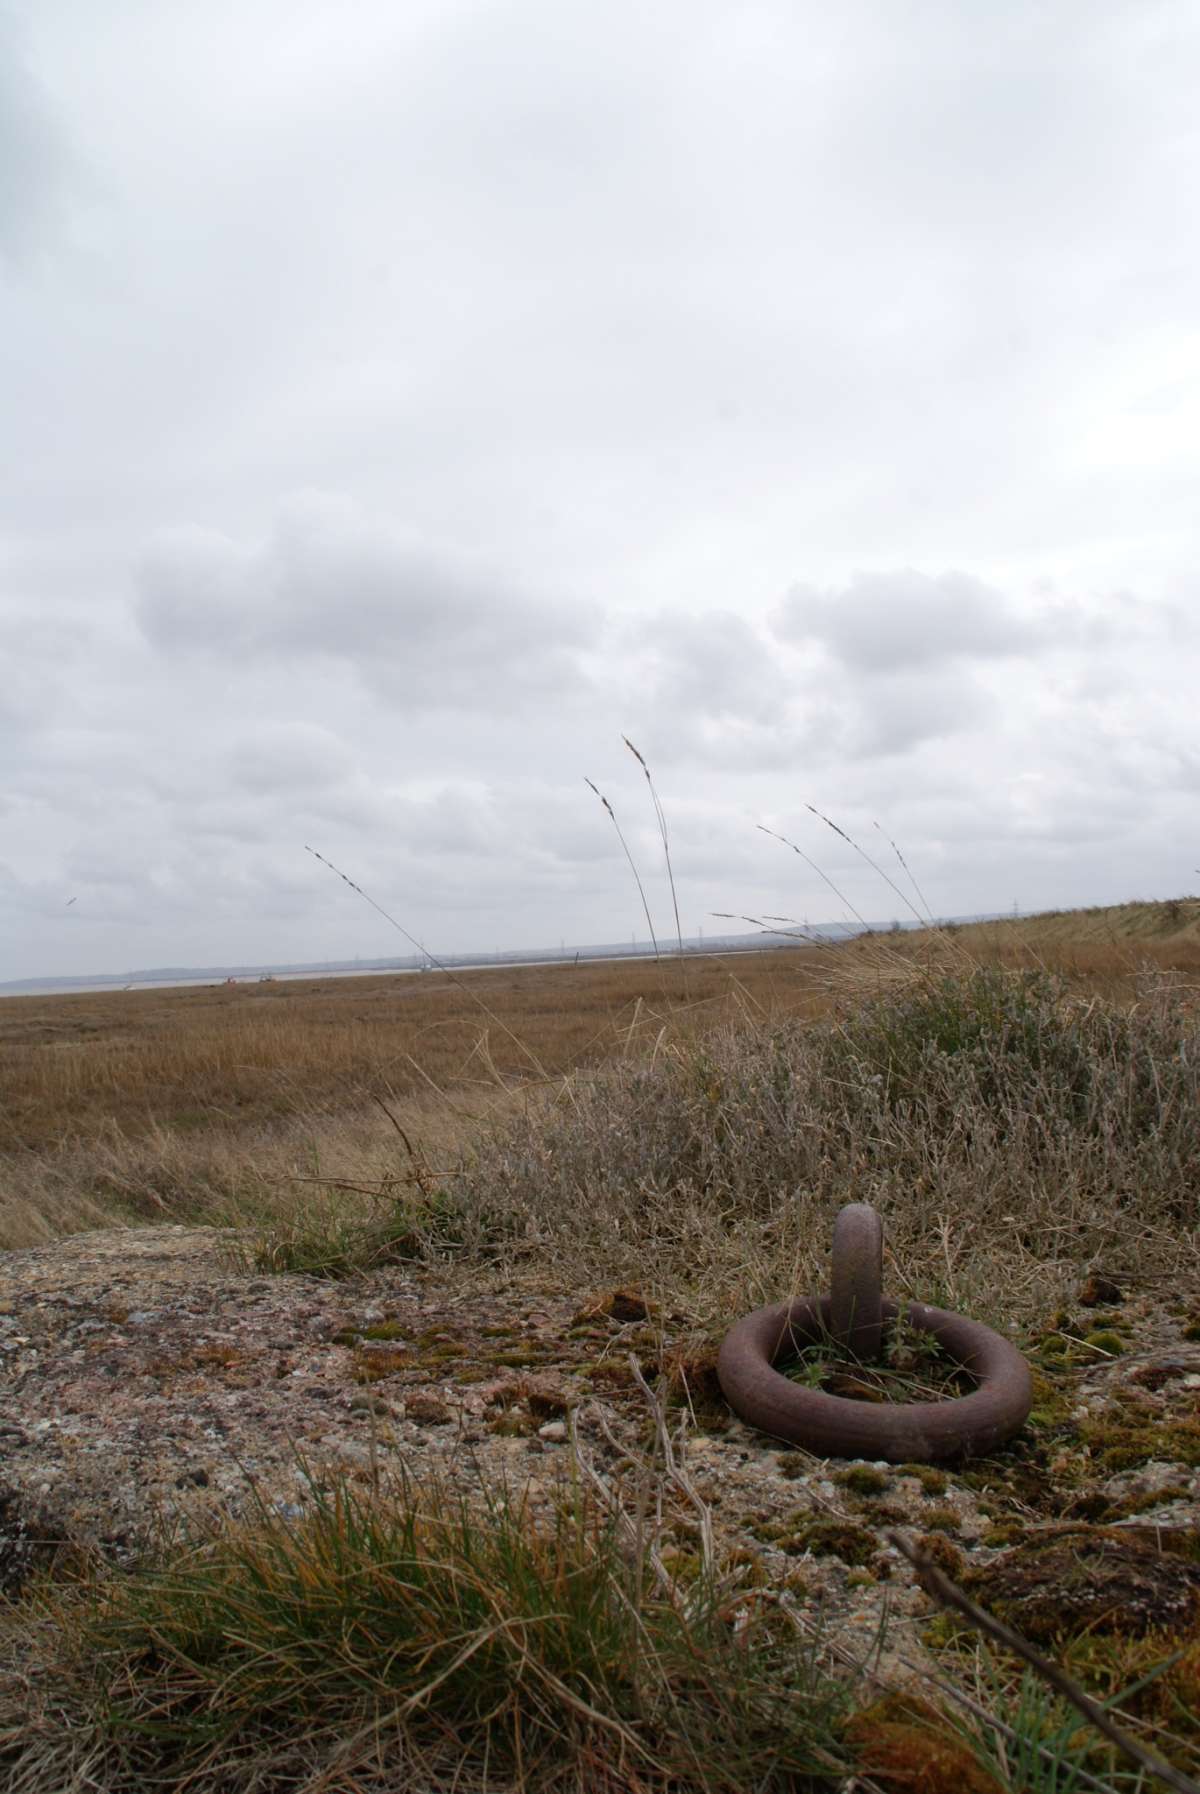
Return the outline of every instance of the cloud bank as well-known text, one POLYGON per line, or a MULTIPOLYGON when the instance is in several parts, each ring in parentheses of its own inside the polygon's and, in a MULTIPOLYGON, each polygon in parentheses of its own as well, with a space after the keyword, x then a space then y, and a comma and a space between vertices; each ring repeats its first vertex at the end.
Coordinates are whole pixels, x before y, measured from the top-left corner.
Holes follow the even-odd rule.
POLYGON ((1196 882, 1194 674, 1198 579, 1194 447, 1200 427, 1200 253, 1192 223, 1200 15, 1138 0, 991 8, 941 0, 900 17, 880 0, 574 9, 523 0, 494 13, 465 0, 289 6, 269 0, 166 9, 150 0, 45 0, 0 18, 0 666, 0 978, 162 963, 371 956, 396 945, 378 918, 302 852, 318 845, 436 949, 622 938, 644 925, 619 844, 585 777, 611 797, 663 918, 668 898, 646 786, 621 734, 648 755, 667 809, 689 932, 718 910, 829 915, 830 891, 755 824, 803 843, 862 912, 888 919, 895 899, 806 803, 865 841, 881 823, 944 913, 1172 895, 1196 882))

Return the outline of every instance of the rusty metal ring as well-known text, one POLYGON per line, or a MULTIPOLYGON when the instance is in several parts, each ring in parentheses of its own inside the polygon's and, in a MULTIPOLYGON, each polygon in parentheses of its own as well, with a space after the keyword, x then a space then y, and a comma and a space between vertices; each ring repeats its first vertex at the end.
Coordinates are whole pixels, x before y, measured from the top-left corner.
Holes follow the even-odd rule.
POLYGON ((883 1228, 880 1216, 868 1203, 846 1204, 838 1213, 833 1230, 830 1325, 834 1339, 841 1348, 863 1359, 877 1358, 882 1344, 882 1288, 883 1228))
MULTIPOLYGON (((838 1397, 796 1384, 774 1369, 775 1362, 829 1338, 833 1324, 831 1298, 776 1303, 750 1314, 729 1331, 720 1350, 717 1369, 724 1395, 739 1416, 761 1431, 821 1455, 896 1462, 939 1461, 984 1454, 1008 1440, 1022 1425, 1032 1404, 1031 1372, 1018 1350, 990 1329, 953 1313, 914 1302, 903 1307, 905 1324, 932 1335, 949 1355, 979 1381, 979 1387, 964 1397, 934 1402, 879 1404, 838 1397)), ((894 1301, 881 1302, 883 1322, 893 1322, 902 1312, 894 1301)))

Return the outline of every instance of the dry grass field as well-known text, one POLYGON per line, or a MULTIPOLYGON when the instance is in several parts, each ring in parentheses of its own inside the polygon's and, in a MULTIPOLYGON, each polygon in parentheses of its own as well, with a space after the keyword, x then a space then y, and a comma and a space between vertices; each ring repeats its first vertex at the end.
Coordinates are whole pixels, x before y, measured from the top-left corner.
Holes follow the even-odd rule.
MULTIPOLYGON (((255 1794, 489 1790, 494 1794, 842 1794, 851 1786, 886 1794, 1144 1794, 1165 1756, 1176 1790, 1200 1789, 1200 936, 1200 903, 1182 900, 717 959, 18 1000, 0 1005, 0 1249, 125 1222, 220 1223, 230 1280, 218 1308, 278 1289, 304 1314, 307 1290, 344 1290, 346 1307, 328 1344, 358 1367, 319 1425, 370 1423, 370 1461, 320 1484, 318 1499, 147 1550, 130 1565, 50 1531, 47 1565, 0 1620, 15 1671, 0 1680, 0 1785, 7 1794, 255 1794), (824 1462, 733 1426, 713 1371, 730 1320, 786 1293, 825 1285, 831 1219, 848 1200, 870 1200, 886 1222, 886 1287, 979 1319, 1015 1340, 1034 1370, 1034 1409, 1016 1440, 951 1468, 824 1462), (430 1476, 424 1429, 461 1460, 444 1394, 491 1388, 502 1365, 507 1391, 477 1439, 542 1491, 536 1507, 504 1473, 468 1501, 430 1476), (924 1609, 895 1539, 918 1551, 924 1590, 941 1571, 1058 1662, 1070 1694, 1008 1644, 924 1609), (405 1454, 399 1486, 378 1480, 374 1450, 401 1387, 405 1454), (881 1668, 893 1604, 922 1679, 881 1668), (545 1416, 547 1366, 562 1380, 553 1413, 590 1415, 590 1446, 545 1416), (437 1292, 439 1323, 405 1330, 406 1304, 437 1292), (1105 1703, 1120 1738, 1082 1721, 1075 1695, 1105 1703), (538 1339, 510 1334, 516 1311, 559 1316, 538 1339), (555 1436, 564 1468, 549 1500, 544 1441, 555 1436)), ((59 1359, 46 1303, 0 1306, 29 1378, 8 1425, 35 1477, 58 1423, 53 1412, 29 1428, 21 1401, 137 1345, 160 1311, 112 1312, 107 1270, 96 1316, 59 1359)), ((261 1417, 302 1372, 271 1362, 294 1337, 277 1312, 266 1355, 236 1388, 261 1417)), ((139 1411, 156 1436, 171 1362, 139 1411)), ((219 1347, 194 1395, 226 1375, 219 1347)))
POLYGON ((79 1229, 129 1220, 247 1221, 306 1196, 290 1179, 323 1170, 350 1182, 377 1180, 398 1149, 397 1123, 425 1154, 457 1151, 482 1121, 586 1068, 652 1051, 733 1018, 818 1014, 829 1001, 816 953, 804 948, 676 963, 639 961, 441 974, 344 978, 10 999, 0 1004, 0 1249, 33 1244, 79 1229))
POLYGON ((872 936, 838 948, 804 946, 708 959, 615 962, 408 976, 382 975, 72 995, 26 996, 0 1000, 0 1150, 40 1149, 95 1137, 234 1129, 360 1108, 364 1095, 494 1088, 532 1079, 553 1079, 651 1044, 664 1028, 673 1036, 694 1034, 738 1013, 766 1019, 824 1014, 839 1000, 884 988, 912 962, 984 964, 1051 971, 1107 997, 1128 998, 1148 968, 1200 977, 1200 900, 1181 900, 972 925, 943 932, 872 936))
POLYGON ((3 1145, 37 1148, 118 1129, 131 1138, 157 1128, 180 1132, 248 1126, 360 1107, 365 1094, 493 1088, 518 1080, 555 1078, 641 1045, 661 1028, 693 1030, 740 1003, 752 1012, 808 1013, 818 999, 806 949, 676 963, 639 961, 475 971, 460 974, 384 975, 9 999, 0 1004, 0 1088, 4 1092, 3 1145))
POLYGON ((728 1025, 760 1026, 843 1013, 910 980, 915 968, 955 970, 975 965, 1052 971, 1078 990, 1129 1003, 1152 971, 1188 982, 1200 977, 1200 900, 970 925, 949 931, 874 935, 837 948, 805 946, 724 957, 486 970, 454 975, 374 976, 7 999, 0 1003, 0 1250, 115 1221, 254 1221, 305 1192, 289 1180, 323 1171, 349 1182, 376 1181, 397 1150, 396 1122, 433 1162, 460 1149, 483 1122, 587 1069, 630 1062, 728 1025))

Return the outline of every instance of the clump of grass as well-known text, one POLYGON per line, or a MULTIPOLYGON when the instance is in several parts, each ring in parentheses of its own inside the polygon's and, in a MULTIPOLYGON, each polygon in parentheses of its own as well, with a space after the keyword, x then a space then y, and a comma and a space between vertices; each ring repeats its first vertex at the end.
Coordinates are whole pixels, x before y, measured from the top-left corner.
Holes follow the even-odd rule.
POLYGON ((1195 1018, 1171 990, 1133 1010, 1079 1001, 1044 975, 976 969, 859 1003, 837 1020, 776 1024, 750 1019, 665 1048, 650 1062, 623 1062, 569 1082, 554 1103, 502 1120, 482 1134, 454 1186, 465 1201, 505 1215, 529 1250, 551 1254, 569 1238, 572 1260, 598 1282, 651 1275, 660 1298, 715 1331, 735 1312, 795 1287, 822 1287, 833 1214, 847 1199, 870 1200, 884 1216, 893 1274, 902 1292, 1009 1323, 1044 1312, 1046 1298, 1075 1284, 1079 1262, 1176 1265, 1199 1255, 1193 1192, 1200 1178, 1200 1042, 1195 1018))
POLYGON ((0 1150, 0 1250, 43 1244, 64 1235, 104 1227, 163 1223, 291 1229, 307 1214, 364 1218, 378 1211, 382 1186, 398 1189, 401 1175, 412 1181, 412 1162, 406 1157, 397 1173, 394 1151, 398 1124, 440 1165, 458 1157, 470 1121, 446 1102, 426 1095, 393 1100, 386 1110, 359 1091, 337 1117, 314 1112, 303 1120, 282 1118, 270 1126, 241 1117, 236 1126, 214 1111, 208 1129, 185 1135, 154 1122, 131 1134, 114 1119, 95 1138, 67 1131, 77 1117, 64 1115, 60 1140, 44 1149, 0 1150))
MULTIPOLYGON (((840 1762, 836 1733, 850 1696, 847 1679, 833 1680, 779 1609, 703 1572, 673 1583, 658 1553, 626 1551, 613 1517, 570 1488, 544 1513, 500 1492, 478 1509, 435 1485, 360 1496, 340 1485, 292 1522, 270 1514, 119 1580, 84 1585, 70 1599, 71 1635, 81 1641, 75 1668, 76 1736, 113 1794, 150 1785, 209 1790, 316 1785, 376 1789, 435 1784, 694 1791, 791 1790, 810 1786, 840 1762)), ((26 1737, 25 1771, 48 1742, 26 1737)), ((20 1727, 0 1739, 11 1763, 20 1727)))
POLYGON ((1109 1759, 1097 1764, 1096 1742, 1072 1707, 1043 1684, 1027 1667, 1017 1678, 983 1656, 976 1678, 985 1701, 976 1714, 969 1712, 954 1722, 954 1729, 997 1789, 1019 1789, 1032 1794, 1080 1794, 1092 1787, 1134 1787, 1135 1777, 1120 1771, 1109 1759), (1098 1766, 1107 1772, 1105 1783, 1095 1777, 1098 1766))
POLYGON ((246 1257, 256 1271, 295 1272, 326 1280, 340 1279, 389 1265, 438 1261, 471 1254, 477 1258, 494 1254, 511 1240, 514 1229, 508 1216, 464 1201, 454 1193, 438 1188, 408 1188, 401 1180, 386 1179, 373 1190, 361 1189, 356 1193, 370 1200, 350 1208, 338 1201, 318 1200, 262 1230, 246 1257))

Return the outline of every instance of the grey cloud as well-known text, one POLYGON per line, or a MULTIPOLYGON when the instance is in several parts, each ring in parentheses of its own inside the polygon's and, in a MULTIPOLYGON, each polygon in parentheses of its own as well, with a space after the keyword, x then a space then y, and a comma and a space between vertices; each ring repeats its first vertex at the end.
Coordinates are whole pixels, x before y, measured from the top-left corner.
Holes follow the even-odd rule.
MULTIPOLYGON (((874 660, 868 622, 913 591, 914 575, 854 594, 850 617, 836 599, 805 609, 806 633, 796 642, 772 636, 762 625, 726 612, 663 614, 640 628, 639 676, 624 685, 625 696, 640 701, 637 725, 657 756, 669 762, 693 759, 752 773, 895 755, 983 724, 991 713, 991 695, 961 662, 962 644, 988 642, 988 623, 975 616, 958 627, 958 650, 943 610, 984 587, 960 574, 948 582, 929 581, 932 594, 918 584, 915 595, 925 603, 924 626, 939 625, 939 642, 926 657, 892 655, 874 660), (843 665, 832 678, 829 666, 807 650, 809 633, 819 628, 836 635, 843 665)), ((908 627, 918 626, 908 606, 908 627)))
POLYGON ((329 730, 308 722, 290 721, 265 724, 244 736, 231 748, 231 770, 235 784, 252 792, 269 794, 289 790, 310 790, 338 782, 345 777, 352 757, 343 742, 329 730))
POLYGON ((1052 605, 1049 615, 1054 635, 1069 645, 1085 649, 1100 648, 1123 643, 1162 642, 1184 644, 1195 634, 1194 609, 1195 591, 1183 602, 1150 599, 1124 588, 1097 602, 1066 601, 1052 605))
POLYGON ((30 70, 18 22, 6 9, 0 15, 0 264, 7 262, 12 270, 21 270, 27 265, 58 209, 66 166, 64 147, 45 95, 30 70))
POLYGON ((985 729, 995 709, 995 699, 978 681, 959 669, 943 674, 909 674, 872 680, 867 690, 858 694, 847 749, 856 758, 904 754, 923 743, 938 741, 973 730, 985 729))
POLYGON ((229 957, 324 957, 378 949, 381 921, 302 855, 306 838, 450 947, 617 934, 639 923, 627 866, 583 775, 609 793, 660 901, 662 869, 644 782, 619 743, 625 729, 650 756, 691 902, 707 877, 711 908, 825 912, 798 861, 727 819, 789 812, 799 793, 848 818, 894 815, 896 838, 936 872, 938 908, 1120 894, 1131 876, 1173 890, 1180 840, 1194 836, 1195 439, 1200 422, 1200 261, 1188 214, 1200 167, 1194 118, 1200 20, 1172 0, 1065 0, 1059 9, 935 0, 901 13, 881 0, 574 9, 535 0, 290 5, 280 0, 0 0, 0 93, 0 266, 3 290, 3 589, 15 619, 1 639, 6 858, 31 889, 92 869, 69 922, 0 921, 0 944, 13 970, 229 957), (118 889, 131 926, 89 937, 88 917, 118 889), (1107 833, 1072 864, 1060 842, 1096 820, 1107 833), (1138 806, 1109 808, 1103 792, 1129 784, 1138 806))
MULTIPOLYGON (((426 867, 426 877, 437 878, 437 864, 476 860, 490 867, 489 882, 511 877, 515 867, 547 874, 560 864, 572 869, 615 856, 618 851, 609 826, 579 777, 567 780, 516 778, 494 785, 473 781, 443 781, 434 789, 419 793, 396 791, 375 794, 377 827, 386 827, 389 839, 426 867)), ((329 807, 330 820, 335 818, 337 799, 329 807)))
POLYGON ((27 597, 12 597, 0 592, 0 714, 13 724, 36 733, 50 728, 65 713, 77 719, 80 710, 79 685, 93 671, 104 647, 89 619, 76 608, 39 605, 27 597))
POLYGON ((667 610, 611 627, 607 645, 605 693, 610 709, 657 763, 675 765, 689 760, 749 770, 784 765, 802 755, 821 754, 841 732, 841 719, 811 688, 805 669, 791 656, 784 656, 759 623, 722 608, 713 610, 667 610))
POLYGON ((1011 657, 1029 652, 1038 643, 1038 630, 1015 613, 1004 595, 966 573, 954 572, 931 576, 909 568, 889 573, 858 573, 842 588, 820 590, 801 585, 793 586, 774 616, 773 627, 782 640, 819 642, 848 668, 870 674, 962 658, 1011 657))
POLYGON ((137 616, 148 641, 164 652, 191 651, 221 657, 318 657, 349 662, 368 683, 411 704, 453 707, 495 694, 502 679, 510 693, 559 690, 583 681, 578 656, 591 634, 585 620, 447 553, 440 553, 377 524, 349 503, 323 495, 307 495, 283 506, 267 539, 252 548, 195 527, 163 534, 148 547, 137 573, 137 616))
POLYGON ((238 842, 250 847, 261 843, 269 832, 269 823, 262 804, 252 799, 239 799, 223 796, 211 801, 180 807, 176 825, 182 842, 192 839, 210 839, 222 842, 238 842))
POLYGON ((791 696, 786 676, 757 625, 727 610, 707 610, 702 613, 665 613, 636 627, 627 641, 627 653, 642 661, 651 680, 653 701, 712 719, 723 717, 780 721, 791 696))
POLYGON ((639 742, 655 765, 687 770, 692 791, 710 783, 715 774, 743 777, 770 777, 800 766, 823 766, 849 746, 852 720, 844 707, 797 687, 796 713, 764 718, 742 717, 730 712, 711 717, 693 712, 652 711, 638 717, 639 742))

